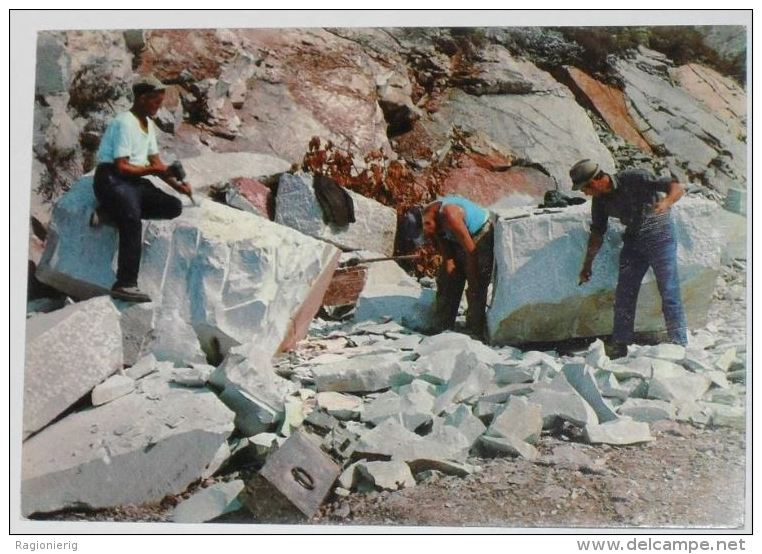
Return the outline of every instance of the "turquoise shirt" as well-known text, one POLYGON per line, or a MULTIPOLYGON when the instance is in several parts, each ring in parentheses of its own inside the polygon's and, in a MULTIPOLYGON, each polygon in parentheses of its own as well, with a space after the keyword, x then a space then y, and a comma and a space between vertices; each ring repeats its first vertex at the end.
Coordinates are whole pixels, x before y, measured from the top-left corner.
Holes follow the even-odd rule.
POLYGON ((142 130, 138 119, 133 113, 128 111, 119 114, 110 122, 102 139, 96 157, 97 163, 113 163, 115 159, 127 157, 130 164, 138 166, 149 166, 148 156, 158 154, 158 149, 155 125, 151 119, 147 119, 147 132, 142 130))
MULTIPOLYGON (((456 205, 463 209, 466 227, 473 238, 489 219, 490 212, 486 209, 471 201, 460 196, 451 195, 440 198, 441 203, 440 212, 447 205, 456 205)), ((454 237, 447 231, 445 231, 445 237, 450 240, 454 240, 454 237)))

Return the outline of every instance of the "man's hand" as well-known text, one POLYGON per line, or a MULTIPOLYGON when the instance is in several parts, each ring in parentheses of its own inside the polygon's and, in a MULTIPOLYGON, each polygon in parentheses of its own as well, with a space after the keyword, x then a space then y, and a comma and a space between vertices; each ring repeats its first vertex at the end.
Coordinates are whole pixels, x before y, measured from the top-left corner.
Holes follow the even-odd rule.
POLYGON ((152 175, 162 177, 166 177, 169 169, 167 165, 162 162, 158 157, 153 157, 150 161, 149 169, 150 169, 152 175))
POLYGON ((589 281, 592 275, 592 268, 588 265, 584 265, 579 274, 578 285, 581 285, 589 281))
POLYGON ((679 182, 671 182, 666 197, 656 202, 653 206, 653 213, 657 215, 665 214, 669 211, 670 207, 682 197, 684 193, 684 188, 679 182))
POLYGON ((592 265, 595 258, 602 245, 603 239, 602 234, 592 231, 588 240, 587 250, 579 276, 578 285, 581 285, 589 281, 592 275, 592 265))
POLYGON ((192 197, 192 189, 190 184, 186 182, 178 182, 173 186, 176 191, 189 197, 192 197))
POLYGON ((672 202, 668 197, 666 197, 656 202, 653 206, 653 214, 659 215, 666 214, 670 209, 672 202))

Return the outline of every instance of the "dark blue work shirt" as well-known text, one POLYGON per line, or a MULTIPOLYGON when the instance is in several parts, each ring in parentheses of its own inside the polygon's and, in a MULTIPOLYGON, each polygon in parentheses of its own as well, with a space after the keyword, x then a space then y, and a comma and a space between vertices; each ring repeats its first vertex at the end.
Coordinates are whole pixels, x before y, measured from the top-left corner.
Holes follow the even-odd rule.
POLYGON ((603 235, 607 229, 609 216, 619 219, 629 232, 635 231, 640 225, 646 210, 651 208, 658 200, 658 192, 668 192, 671 183, 675 181, 672 177, 657 177, 648 171, 635 169, 622 171, 611 176, 613 191, 592 199, 592 217, 591 232, 603 235))

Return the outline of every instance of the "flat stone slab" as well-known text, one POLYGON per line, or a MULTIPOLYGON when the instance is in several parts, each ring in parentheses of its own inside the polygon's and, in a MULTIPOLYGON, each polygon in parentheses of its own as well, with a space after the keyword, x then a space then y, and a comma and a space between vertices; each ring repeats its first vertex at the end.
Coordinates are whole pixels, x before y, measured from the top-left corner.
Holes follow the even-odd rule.
POLYGON ((653 440, 647 423, 635 421, 628 418, 619 418, 619 419, 599 424, 590 424, 585 427, 584 432, 585 439, 592 444, 596 444, 601 443, 615 445, 623 445, 636 444, 646 442, 653 440))
POLYGON ((495 437, 484 435, 479 440, 479 444, 484 448, 493 453, 502 454, 508 454, 514 456, 521 457, 530 460, 534 460, 538 458, 539 454, 536 448, 530 444, 523 441, 515 437, 495 437))
POLYGON ((172 381, 179 385, 190 387, 202 387, 206 384, 215 368, 212 366, 196 366, 189 368, 178 368, 172 371, 172 381))
POLYGON ((686 348, 683 346, 675 344, 663 343, 662 344, 654 345, 649 347, 641 348, 637 355, 642 355, 649 356, 653 358, 661 359, 678 362, 682 361, 686 356, 686 348))
POLYGON ((370 392, 389 388, 395 383, 395 379, 402 371, 398 355, 370 355, 366 356, 359 356, 339 363, 312 367, 317 391, 352 392, 370 392))
POLYGON ((630 398, 617 408, 617 412, 622 415, 630 417, 636 421, 651 422, 662 420, 671 420, 676 418, 677 412, 675 405, 661 400, 657 400, 630 398))
POLYGON ((389 256, 393 254, 397 220, 395 210, 376 201, 349 190, 345 189, 353 201, 355 220, 344 227, 325 222, 322 210, 313 190, 313 175, 301 172, 294 174, 284 173, 279 180, 276 201, 275 222, 297 230, 309 236, 323 240, 345 250, 370 250, 389 256))
POLYGON ((404 461, 422 459, 435 459, 461 461, 470 446, 467 440, 457 429, 447 426, 454 434, 447 435, 447 430, 438 435, 439 440, 434 439, 437 435, 422 437, 409 430, 393 419, 387 419, 376 427, 363 433, 359 438, 355 447, 355 455, 361 456, 366 455, 386 456, 392 459, 404 461))
POLYGON ((486 435, 493 437, 513 438, 532 444, 538 441, 543 427, 542 406, 531 402, 524 397, 513 396, 510 397, 503 410, 497 414, 486 431, 486 435))
POLYGON ((563 374, 559 374, 550 384, 536 386, 534 392, 527 397, 529 401, 542 406, 543 427, 548 428, 553 426, 558 419, 564 420, 581 427, 598 423, 598 419, 594 410, 577 392, 568 382, 563 374))
POLYGON ((741 430, 746 430, 746 408, 741 406, 728 406, 723 404, 711 403, 703 403, 705 409, 709 412, 711 425, 714 426, 723 426, 732 427, 741 430))
POLYGON ((720 370, 727 372, 732 364, 735 360, 737 355, 737 350, 734 346, 726 350, 716 359, 715 363, 715 367, 720 370))
POLYGON ((478 399, 481 401, 499 403, 504 403, 512 396, 526 396, 531 394, 535 389, 535 383, 522 383, 520 384, 515 384, 502 386, 496 385, 487 389, 483 395, 478 399))
MULTIPOLYGON (((590 203, 578 206, 571 206, 554 213, 511 219, 500 217, 495 226, 495 249, 496 271, 494 298, 487 317, 490 343, 495 345, 564 340, 569 338, 609 335, 613 326, 613 304, 611 300, 618 278, 618 260, 621 247, 621 226, 612 220, 602 246, 594 262, 592 278, 587 284, 577 286, 580 261, 585 252, 589 233, 590 203)), ((672 208, 677 230, 679 276, 685 309, 690 328, 704 326, 716 279, 724 239, 713 224, 720 209, 715 202, 685 197, 672 208)), ((645 278, 639 295, 635 325, 636 331, 655 332, 664 330, 661 302, 654 277, 649 273, 645 278)))
POLYGON ((100 297, 85 302, 77 303, 57 311, 32 317, 27 322, 25 355, 23 432, 25 437, 41 429, 105 379, 122 368, 123 361, 122 338, 120 327, 120 315, 109 297, 100 297))
POLYGON ((517 361, 508 363, 499 363, 492 366, 495 372, 496 381, 501 384, 513 385, 525 383, 532 383, 539 377, 540 369, 537 365, 527 366, 517 361))
POLYGON ((218 483, 199 491, 175 507, 172 513, 172 521, 179 523, 201 523, 209 521, 227 513, 233 512, 243 508, 243 504, 236 498, 244 487, 244 482, 240 480, 218 483))
POLYGON ((212 391, 170 386, 171 372, 161 371, 141 379, 135 392, 99 407, 70 415, 26 441, 22 447, 22 476, 21 493, 23 514, 42 513, 76 507, 102 508, 130 504, 136 505, 158 501, 168 494, 179 494, 202 475, 232 431, 234 414, 224 406, 212 391))
POLYGON ((653 374, 653 365, 650 358, 637 358, 633 359, 618 360, 610 364, 606 369, 614 375, 619 379, 638 378, 650 379, 653 374))
POLYGON ((362 399, 356 396, 328 391, 326 392, 319 392, 316 396, 317 406, 321 409, 325 410, 328 414, 341 420, 358 419, 362 413, 363 403, 362 399))
POLYGON ((490 347, 481 342, 476 340, 465 334, 459 333, 452 331, 447 331, 424 338, 414 351, 421 359, 444 350, 450 350, 465 351, 473 353, 479 361, 489 365, 505 361, 511 354, 512 350, 508 350, 509 354, 505 354, 502 350, 497 350, 490 347))
POLYGON ((161 369, 170 369, 174 366, 169 362, 159 362, 153 354, 147 354, 138 360, 131 366, 124 370, 124 374, 132 379, 137 380, 161 369))
POLYGON ((275 215, 270 213, 271 201, 272 194, 270 189, 265 185, 255 179, 245 178, 233 178, 225 189, 225 202, 231 206, 272 220, 275 215))
POLYGON ((449 348, 435 352, 429 353, 418 358, 413 365, 413 370, 416 375, 425 380, 436 385, 446 384, 450 379, 455 369, 457 355, 463 350, 449 348))
MULTIPOLYGON (((224 355, 232 346, 256 340, 261 350, 272 355, 280 349, 290 347, 306 333, 310 321, 317 311, 338 259, 339 252, 335 247, 254 215, 206 199, 198 199, 200 206, 185 205, 182 215, 172 220, 146 220, 143 225, 143 249, 138 285, 154 300, 153 332, 158 342, 151 347, 159 359, 170 359, 181 364, 206 361, 199 354, 202 350, 224 355)), ((96 204, 92 188, 92 177, 83 177, 56 203, 45 251, 36 275, 40 280, 76 298, 86 298, 106 294, 115 280, 118 231, 109 225, 91 229, 87 221, 96 204)))
POLYGON ((367 401, 361 417, 362 421, 369 422, 375 425, 378 425, 385 420, 391 417, 395 417, 401 420, 402 409, 400 396, 391 389, 382 393, 376 398, 367 401))
POLYGON ((415 480, 407 463, 401 461, 394 460, 390 461, 380 461, 362 462, 356 467, 362 478, 366 478, 376 489, 394 491, 412 487, 416 484, 415 480))
POLYGON ((683 374, 672 377, 654 376, 649 384, 648 393, 648 398, 670 401, 686 402, 698 400, 708 391, 711 384, 711 378, 705 375, 691 373, 683 370, 683 374))
POLYGON ((98 406, 112 401, 118 398, 126 395, 132 392, 135 388, 135 381, 124 375, 113 375, 106 380, 95 387, 91 394, 91 401, 94 406, 98 406))
POLYGON ((437 471, 447 475, 454 475, 460 477, 464 477, 481 471, 480 467, 465 463, 459 463, 443 460, 416 459, 418 460, 408 460, 407 463, 411 470, 416 475, 428 471, 437 471))
POLYGON ((354 320, 359 322, 385 320, 390 318, 415 331, 430 331, 432 326, 431 311, 435 297, 435 292, 430 289, 424 289, 419 286, 401 285, 382 285, 368 286, 367 282, 365 287, 358 298, 355 309, 354 320))

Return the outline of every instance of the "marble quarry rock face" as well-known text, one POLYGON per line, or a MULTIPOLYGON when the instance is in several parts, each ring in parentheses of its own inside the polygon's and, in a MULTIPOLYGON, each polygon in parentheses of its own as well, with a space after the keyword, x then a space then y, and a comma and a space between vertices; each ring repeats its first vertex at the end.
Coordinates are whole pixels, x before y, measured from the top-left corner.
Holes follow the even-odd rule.
MULTIPOLYGON (((674 76, 681 86, 674 86, 670 81, 644 69, 652 59, 649 53, 638 55, 634 60, 617 60, 616 67, 624 83, 624 91, 630 102, 632 116, 643 131, 643 136, 653 148, 661 148, 676 159, 679 166, 689 174, 701 176, 701 181, 724 194, 730 186, 745 185, 747 148, 741 114, 730 116, 725 105, 716 105, 705 102, 701 98, 707 96, 706 89, 711 86, 705 82, 696 83, 693 76, 680 69, 674 76)), ((712 91, 712 96, 729 96, 730 91, 717 89, 712 91)))
MULTIPOLYGON (((502 217, 496 224, 495 247, 496 272, 493 301, 488 313, 489 340, 494 344, 506 344, 562 340, 568 338, 610 334, 613 326, 613 298, 618 276, 618 258, 621 247, 621 227, 612 219, 602 247, 593 263, 593 275, 589 282, 580 286, 577 282, 589 235, 590 204, 586 203, 555 212, 511 219, 502 217)), ((690 328, 705 324, 719 265, 723 238, 713 224, 720 207, 707 200, 684 198, 673 207, 678 245, 678 267, 683 301, 690 328)), ((653 275, 649 269, 641 288, 636 317, 636 331, 658 332, 664 329, 660 298, 653 275)))

